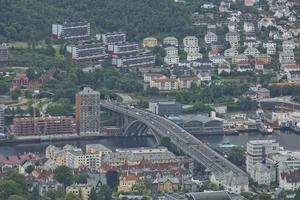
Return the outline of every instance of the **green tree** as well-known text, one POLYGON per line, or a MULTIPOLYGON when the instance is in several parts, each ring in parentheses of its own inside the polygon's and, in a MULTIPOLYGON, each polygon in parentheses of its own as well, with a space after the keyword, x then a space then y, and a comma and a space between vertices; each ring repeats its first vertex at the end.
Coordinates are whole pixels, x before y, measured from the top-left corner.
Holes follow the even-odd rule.
POLYGON ((233 147, 231 148, 226 152, 228 156, 228 160, 235 164, 235 165, 240 166, 244 165, 245 163, 245 149, 241 147, 233 147))
POLYGON ((264 193, 263 193, 258 196, 258 200, 271 200, 271 195, 264 193))
POLYGON ((25 171, 27 174, 31 174, 34 169, 34 166, 33 165, 29 165, 25 170, 25 171))
POLYGON ((64 98, 65 99, 59 99, 58 101, 50 103, 47 108, 46 111, 47 114, 52 115, 59 115, 57 116, 64 115, 69 115, 73 113, 74 111, 74 110, 73 106, 69 100, 64 98))
POLYGON ((66 187, 72 185, 74 181, 74 177, 72 169, 71 169, 66 166, 58 166, 54 171, 54 177, 57 181, 61 183, 66 187))
POLYGON ((111 188, 107 185, 102 185, 98 194, 97 195, 99 200, 112 200, 112 192, 111 188))
POLYGON ((74 182, 80 184, 86 184, 87 182, 88 174, 84 173, 81 173, 81 174, 74 176, 74 182))
POLYGON ((9 83, 8 82, 4 80, 0 80, 0 93, 2 94, 6 94, 9 90, 9 83))
POLYGON ((91 191, 89 198, 89 200, 97 200, 97 194, 95 188, 92 188, 91 191))
POLYGON ((132 190, 135 195, 150 195, 150 191, 147 188, 144 181, 139 181, 132 186, 132 190))
POLYGON ((27 198, 26 198, 21 195, 13 195, 9 196, 10 197, 6 200, 27 200, 27 198))
POLYGON ((81 200, 80 197, 74 194, 70 193, 69 193, 65 195, 64 200, 81 200))
POLYGON ((41 200, 41 198, 39 194, 38 188, 36 187, 35 186, 31 194, 30 200, 41 200))

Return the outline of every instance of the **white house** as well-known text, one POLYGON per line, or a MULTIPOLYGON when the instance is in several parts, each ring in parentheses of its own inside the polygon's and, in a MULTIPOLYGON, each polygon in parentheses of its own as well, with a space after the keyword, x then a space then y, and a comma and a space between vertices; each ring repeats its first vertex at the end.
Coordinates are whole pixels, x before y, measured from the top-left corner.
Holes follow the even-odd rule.
POLYGON ((237 49, 233 48, 228 48, 230 49, 226 49, 224 52, 224 56, 227 58, 231 58, 238 55, 239 53, 237 49))
POLYGON ((247 56, 256 56, 260 55, 260 52, 258 51, 259 50, 253 47, 249 47, 244 50, 244 54, 247 56))
POLYGON ((170 46, 165 48, 166 56, 164 58, 164 62, 169 65, 178 64, 179 62, 178 50, 177 48, 173 46, 170 46))
POLYGON ((178 46, 178 39, 175 37, 165 37, 163 40, 163 44, 166 45, 178 46))
POLYGON ((253 23, 249 22, 244 22, 243 28, 246 33, 254 32, 255 30, 255 25, 253 23))

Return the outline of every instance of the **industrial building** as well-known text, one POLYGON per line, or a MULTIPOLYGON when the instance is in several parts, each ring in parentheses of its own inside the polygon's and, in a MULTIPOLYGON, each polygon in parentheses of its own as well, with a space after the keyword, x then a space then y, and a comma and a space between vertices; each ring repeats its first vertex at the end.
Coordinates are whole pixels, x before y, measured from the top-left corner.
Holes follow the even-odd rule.
POLYGON ((169 119, 173 121, 182 127, 188 132, 192 134, 204 134, 217 133, 221 133, 224 131, 223 128, 223 121, 203 115, 180 115, 176 117, 169 117, 169 119))
POLYGON ((81 135, 98 134, 100 133, 100 93, 91 89, 92 88, 86 87, 84 89, 76 94, 76 124, 78 133, 83 134, 81 135))
POLYGON ((157 102, 151 101, 153 102, 149 102, 149 110, 154 113, 159 115, 166 116, 174 115, 178 115, 182 113, 182 104, 178 102, 172 101, 161 101, 157 102))
POLYGON ((74 40, 84 40, 89 38, 90 36, 90 23, 88 22, 65 22, 62 24, 52 24, 52 37, 55 39, 74 40))
POLYGON ((15 136, 20 136, 41 135, 53 135, 72 134, 76 133, 75 125, 73 117, 61 116, 48 116, 44 117, 30 117, 18 118, 14 118, 12 127, 12 132, 13 132, 15 136))

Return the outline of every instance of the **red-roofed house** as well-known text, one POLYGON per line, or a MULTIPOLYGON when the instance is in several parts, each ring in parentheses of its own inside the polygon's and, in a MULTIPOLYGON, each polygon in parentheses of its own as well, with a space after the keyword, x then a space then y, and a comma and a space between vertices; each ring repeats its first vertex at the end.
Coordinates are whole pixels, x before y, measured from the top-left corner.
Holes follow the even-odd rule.
POLYGON ((144 73, 144 82, 149 83, 154 79, 165 79, 168 78, 164 75, 159 73, 144 73))
POLYGON ((287 72, 294 71, 300 71, 300 64, 283 64, 282 67, 283 71, 287 72))

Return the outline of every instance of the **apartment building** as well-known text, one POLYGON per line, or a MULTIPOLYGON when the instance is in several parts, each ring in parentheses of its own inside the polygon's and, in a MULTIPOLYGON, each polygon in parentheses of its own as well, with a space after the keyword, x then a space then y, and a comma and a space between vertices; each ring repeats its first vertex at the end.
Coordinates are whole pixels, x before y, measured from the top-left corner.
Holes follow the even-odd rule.
POLYGON ((171 65, 178 64, 179 62, 178 49, 176 47, 170 46, 165 48, 166 56, 164 58, 164 62, 169 65, 171 65))
POLYGON ((74 40, 85 40, 89 38, 90 36, 90 23, 85 21, 81 22, 65 22, 62 24, 52 24, 52 37, 55 39, 74 40))
POLYGON ((296 82, 300 83, 300 71, 289 71, 287 74, 287 78, 288 82, 292 83, 296 83, 296 82))
POLYGON ((292 40, 286 40, 282 42, 282 48, 284 52, 289 51, 291 51, 295 49, 296 47, 296 43, 292 40))
POLYGON ((176 78, 166 78, 164 79, 154 79, 150 81, 150 87, 155 87, 159 89, 160 90, 174 90, 178 89, 178 82, 176 78))
POLYGON ((102 34, 102 41, 105 45, 114 44, 120 44, 126 42, 126 34, 122 32, 107 32, 109 33, 102 34))
POLYGON ((146 37, 148 38, 144 38, 143 41, 143 46, 146 47, 152 48, 158 45, 158 40, 156 38, 152 37, 146 37))
POLYGON ((9 52, 8 47, 7 45, 3 43, 3 44, 0 45, 0 62, 3 61, 7 61, 9 57, 9 52))
POLYGON ((226 49, 224 52, 225 59, 226 58, 233 58, 233 57, 238 55, 239 53, 237 49, 233 48, 228 48, 230 49, 226 49))
POLYGON ((254 57, 260 55, 260 52, 258 51, 259 50, 253 47, 249 47, 244 50, 244 55, 249 56, 253 56, 254 57))
POLYGON ((105 56, 105 48, 102 44, 98 43, 99 44, 96 43, 92 44, 87 44, 77 45, 72 47, 72 59, 78 61, 97 61, 102 60, 105 56))
POLYGON ((82 200, 89 200, 90 192, 91 194, 92 187, 85 184, 74 184, 70 186, 67 186, 66 189, 66 194, 71 193, 79 197, 81 195, 82 200))
POLYGON ((5 130, 5 107, 6 109, 5 105, 1 104, 0 105, 0 134, 4 134, 5 130))
POLYGON ((187 61, 190 62, 191 62, 198 59, 202 59, 203 57, 203 55, 202 54, 198 52, 193 52, 195 53, 188 53, 187 56, 187 61))
POLYGON ((153 80, 156 79, 164 79, 168 78, 164 75, 159 73, 144 73, 144 82, 149 83, 153 80))
POLYGON ((184 47, 194 46, 198 46, 198 38, 194 36, 187 36, 183 38, 183 43, 184 47))
POLYGON ((295 56, 293 51, 288 51, 286 52, 280 52, 279 55, 279 62, 282 64, 291 64, 295 63, 295 56))
POLYGON ((134 68, 139 68, 150 67, 154 66, 155 62, 155 55, 154 55, 151 53, 142 53, 132 56, 126 56, 115 58, 112 59, 112 65, 115 67, 119 68, 123 67, 134 68))
POLYGON ((178 80, 178 85, 179 89, 190 88, 191 88, 192 84, 194 84, 198 86, 201 84, 201 81, 199 77, 195 76, 189 76, 185 77, 179 77, 178 80))
POLYGON ((252 140, 247 143, 247 154, 246 159, 247 171, 250 175, 252 173, 254 165, 257 163, 263 163, 265 162, 268 155, 271 154, 278 153, 279 149, 279 143, 274 140, 252 140))
POLYGON ((243 28, 246 33, 250 33, 255 32, 255 25, 251 22, 244 22, 243 28))
POLYGON ((228 32, 227 34, 226 32, 225 39, 225 40, 229 42, 230 43, 236 43, 240 41, 240 34, 237 32, 228 32))
POLYGON ((138 43, 126 42, 128 43, 114 44, 109 44, 108 47, 108 54, 114 57, 123 56, 127 56, 134 55, 138 54, 139 50, 139 46, 138 43))
POLYGON ((209 32, 205 35, 204 39, 205 41, 205 43, 210 44, 214 42, 217 42, 218 38, 216 34, 213 32, 209 32))
POLYGON ((178 39, 175 37, 165 37, 163 40, 163 44, 165 45, 178 46, 178 39))
POLYGON ((54 135, 71 134, 75 134, 76 132, 76 128, 73 117, 61 116, 46 116, 42 117, 31 117, 15 118, 13 119, 13 123, 11 129, 15 136, 20 136, 41 135, 54 135))
POLYGON ((100 122, 100 93, 97 91, 95 91, 88 87, 85 87, 84 89, 76 94, 76 120, 77 132, 83 135, 95 134, 99 134, 101 129, 100 122))

